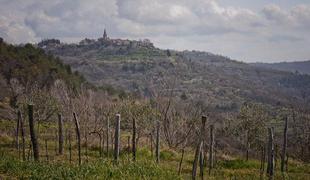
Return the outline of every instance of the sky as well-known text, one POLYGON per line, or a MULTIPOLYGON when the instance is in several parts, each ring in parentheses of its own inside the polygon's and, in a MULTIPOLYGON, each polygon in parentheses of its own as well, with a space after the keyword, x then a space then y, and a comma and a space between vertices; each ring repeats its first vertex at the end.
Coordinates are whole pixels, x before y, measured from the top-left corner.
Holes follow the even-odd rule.
POLYGON ((200 50, 223 55, 243 62, 269 62, 292 61, 310 60, 310 0, 51 0, 0 0, 0 36, 7 42, 16 44, 30 42, 34 43, 47 38, 56 38, 66 42, 77 42, 85 38, 96 38, 101 37, 105 28, 111 38, 138 39, 150 39, 157 47, 165 49, 188 50, 200 50))

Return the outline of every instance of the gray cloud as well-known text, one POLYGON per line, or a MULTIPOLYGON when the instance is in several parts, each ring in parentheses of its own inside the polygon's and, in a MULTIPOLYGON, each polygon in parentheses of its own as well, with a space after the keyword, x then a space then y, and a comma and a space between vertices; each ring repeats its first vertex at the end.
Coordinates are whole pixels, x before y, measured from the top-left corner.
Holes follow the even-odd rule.
POLYGON ((297 37, 293 35, 275 35, 271 37, 268 39, 272 42, 281 42, 285 41, 289 42, 294 43, 294 42, 303 41, 303 38, 297 37))
POLYGON ((285 60, 287 54, 282 51, 291 52, 287 59, 309 59, 310 53, 300 49, 310 45, 310 30, 310 5, 297 5, 289 9, 284 9, 274 4, 267 5, 259 12, 249 9, 222 5, 216 0, 194 0, 190 1, 184 0, 100 0, 58 0, 48 1, 26 0, 21 1, 15 0, 0 0, 0 35, 7 41, 15 43, 39 41, 43 38, 59 38, 65 41, 75 41, 87 37, 95 38, 101 35, 105 27, 111 36, 116 37, 141 39, 150 38, 158 46, 164 48, 189 49, 196 49, 209 51, 229 56, 233 58, 248 61, 254 61, 266 59, 277 60, 285 60), (287 49, 279 52, 278 47, 287 49), (266 54, 266 46, 270 52, 266 54))

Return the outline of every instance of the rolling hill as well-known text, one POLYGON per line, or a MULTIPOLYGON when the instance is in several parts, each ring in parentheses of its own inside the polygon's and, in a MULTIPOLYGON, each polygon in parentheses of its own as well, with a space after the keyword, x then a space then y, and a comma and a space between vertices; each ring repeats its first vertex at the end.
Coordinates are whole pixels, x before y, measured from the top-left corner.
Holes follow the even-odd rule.
POLYGON ((184 51, 164 50, 154 47, 152 43, 148 40, 138 41, 103 38, 96 39, 85 39, 77 44, 66 44, 54 39, 41 41, 38 46, 46 51, 62 59, 64 63, 69 65, 75 70, 81 73, 91 82, 99 86, 111 86, 129 91, 141 96, 149 97, 153 97, 158 94, 180 98, 186 101, 190 100, 207 102, 209 107, 217 111, 235 111, 243 103, 247 101, 251 101, 268 104, 274 106, 282 105, 286 106, 295 105, 305 102, 305 98, 310 91, 310 76, 281 71, 259 66, 239 62, 226 57, 206 52, 192 51, 184 51))
POLYGON ((298 62, 289 62, 271 63, 253 63, 252 65, 259 67, 269 68, 272 69, 284 71, 292 72, 296 73, 295 72, 303 74, 310 74, 310 61, 300 61, 298 62))

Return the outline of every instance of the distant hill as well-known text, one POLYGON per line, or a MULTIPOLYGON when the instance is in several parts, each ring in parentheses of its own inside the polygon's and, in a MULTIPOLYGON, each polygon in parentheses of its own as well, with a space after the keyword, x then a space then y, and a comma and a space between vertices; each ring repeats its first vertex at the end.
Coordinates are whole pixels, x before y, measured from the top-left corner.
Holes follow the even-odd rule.
POLYGON ((252 65, 259 67, 269 68, 277 70, 293 72, 297 72, 303 74, 310 74, 310 60, 308 61, 293 62, 289 62, 271 63, 252 63, 252 65))
POLYGON ((33 85, 37 85, 42 88, 44 87, 48 87, 57 79, 61 79, 65 81, 68 86, 75 87, 79 87, 80 84, 85 81, 84 77, 77 72, 72 72, 70 65, 65 65, 60 59, 55 57, 51 55, 46 54, 42 49, 38 48, 31 44, 22 45, 18 46, 11 45, 6 43, 1 40, 0 43, 0 74, 5 81, 9 84, 11 79, 17 79, 24 87, 33 85))
POLYGON ((27 94, 35 88, 44 89, 49 89, 54 84, 55 80, 62 79, 70 89, 76 90, 82 83, 86 83, 84 77, 77 72, 72 72, 70 65, 66 65, 58 58, 51 55, 47 55, 43 50, 30 44, 16 46, 5 43, 0 37, 0 119, 14 119, 15 117, 14 111, 17 106, 18 97, 27 94))
POLYGON ((216 111, 232 111, 237 110, 242 103, 247 101, 251 101, 268 104, 274 106, 282 105, 287 106, 296 103, 304 102, 305 93, 310 93, 310 76, 275 70, 268 68, 252 65, 232 60, 226 57, 205 52, 193 51, 178 51, 157 49, 149 40, 139 41, 112 39, 106 37, 97 39, 85 39, 77 44, 69 44, 63 43, 57 40, 45 40, 38 44, 44 50, 62 59, 65 64, 69 64, 73 69, 78 71, 84 75, 86 79, 99 86, 103 86, 108 84, 114 87, 126 90, 147 97, 153 97, 157 94, 165 95, 183 99, 185 101, 194 101, 206 103, 216 111))

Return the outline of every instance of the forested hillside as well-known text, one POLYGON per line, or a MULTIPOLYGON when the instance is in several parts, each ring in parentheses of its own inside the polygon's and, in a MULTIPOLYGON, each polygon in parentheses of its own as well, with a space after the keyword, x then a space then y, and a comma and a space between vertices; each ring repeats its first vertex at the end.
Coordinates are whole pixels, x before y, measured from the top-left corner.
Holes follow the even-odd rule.
POLYGON ((289 62, 271 63, 252 63, 253 66, 269 68, 270 69, 285 71, 290 72, 304 74, 310 74, 310 61, 301 61, 297 62, 289 62))
MULTIPOLYGON (((63 64, 61 60, 45 53, 44 51, 29 44, 17 46, 11 45, 6 43, 1 40, 0 43, 0 101, 1 105, 0 110, 1 110, 0 117, 12 118, 11 114, 21 103, 27 99, 24 95, 35 94, 39 94, 36 90, 46 91, 51 89, 56 80, 62 80, 71 90, 77 91, 80 87, 82 83, 86 83, 84 77, 77 72, 72 72, 70 65, 63 64)), ((30 102, 35 99, 30 98, 30 102)))
POLYGON ((113 39, 103 40, 99 38, 98 40, 84 40, 77 44, 65 44, 58 41, 46 40, 39 44, 44 50, 62 59, 65 64, 69 64, 75 70, 81 73, 90 81, 99 86, 109 84, 116 88, 121 88, 145 97, 152 97, 156 94, 163 94, 180 98, 184 100, 192 100, 197 101, 205 99, 210 107, 216 110, 223 110, 234 111, 238 110, 242 103, 246 101, 250 101, 268 104, 273 106, 278 105, 285 106, 296 105, 300 103, 309 102, 310 82, 310 76, 280 71, 262 67, 255 67, 247 64, 232 60, 226 57, 205 52, 193 51, 183 51, 163 50, 156 48, 152 45, 139 45, 134 41, 113 39))

